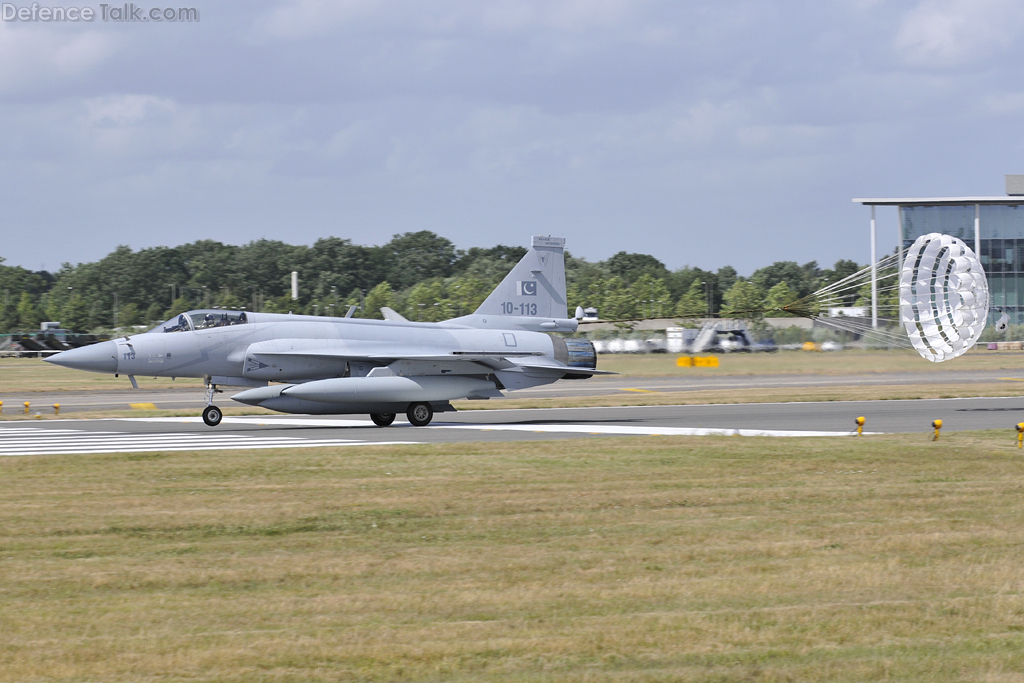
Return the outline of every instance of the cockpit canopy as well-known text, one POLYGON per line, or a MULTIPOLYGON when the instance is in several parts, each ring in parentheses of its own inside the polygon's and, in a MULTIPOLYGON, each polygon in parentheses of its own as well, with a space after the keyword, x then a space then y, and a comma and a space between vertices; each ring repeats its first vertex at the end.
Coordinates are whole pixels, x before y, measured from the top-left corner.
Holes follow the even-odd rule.
POLYGON ((209 329, 234 325, 247 324, 249 320, 245 311, 227 310, 196 310, 183 313, 161 324, 149 331, 151 333, 167 333, 209 329))

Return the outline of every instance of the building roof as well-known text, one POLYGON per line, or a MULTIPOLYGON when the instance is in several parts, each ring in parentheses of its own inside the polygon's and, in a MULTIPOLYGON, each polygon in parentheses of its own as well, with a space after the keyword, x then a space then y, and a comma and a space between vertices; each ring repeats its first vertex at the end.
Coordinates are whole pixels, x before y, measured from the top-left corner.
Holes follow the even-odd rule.
POLYGON ((852 202, 866 205, 889 206, 908 205, 968 205, 972 204, 1003 205, 1019 205, 1024 204, 1024 196, 999 196, 995 197, 949 197, 927 198, 854 198, 852 202))

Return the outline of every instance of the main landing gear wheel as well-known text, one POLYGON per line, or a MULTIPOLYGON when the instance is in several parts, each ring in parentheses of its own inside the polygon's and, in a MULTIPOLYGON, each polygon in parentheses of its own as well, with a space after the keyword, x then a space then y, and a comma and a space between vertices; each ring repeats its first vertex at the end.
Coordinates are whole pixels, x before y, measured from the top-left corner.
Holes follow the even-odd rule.
POLYGON ((202 415, 205 424, 212 427, 216 426, 222 421, 222 410, 213 405, 209 405, 203 410, 202 415))
POLYGON ((396 414, 382 413, 377 413, 369 415, 371 419, 377 426, 384 427, 390 426, 394 421, 396 417, 396 414))
POLYGON ((414 426, 426 426, 431 422, 433 415, 433 410, 429 403, 412 403, 407 410, 407 420, 414 426))

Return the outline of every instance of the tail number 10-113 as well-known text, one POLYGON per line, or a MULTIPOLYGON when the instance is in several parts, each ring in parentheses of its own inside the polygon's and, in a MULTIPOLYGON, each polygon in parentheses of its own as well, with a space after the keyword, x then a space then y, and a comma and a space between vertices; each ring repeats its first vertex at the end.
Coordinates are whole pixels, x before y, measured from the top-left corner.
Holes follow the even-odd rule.
POLYGON ((525 316, 533 316, 537 315, 537 303, 527 303, 515 304, 511 302, 503 302, 502 305, 503 313, 507 315, 519 314, 525 316))

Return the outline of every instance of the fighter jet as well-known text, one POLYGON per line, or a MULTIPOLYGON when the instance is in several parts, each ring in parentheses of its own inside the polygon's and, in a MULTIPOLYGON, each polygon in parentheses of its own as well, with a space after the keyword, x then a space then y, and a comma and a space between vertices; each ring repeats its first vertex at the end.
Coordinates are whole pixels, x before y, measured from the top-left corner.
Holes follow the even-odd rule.
POLYGON ((585 379, 604 372, 596 369, 595 347, 586 339, 566 338, 547 333, 577 331, 578 319, 567 317, 563 238, 536 236, 530 250, 473 314, 437 323, 411 322, 389 308, 382 309, 384 320, 248 312, 233 310, 195 310, 183 313, 149 331, 59 353, 47 359, 50 363, 75 369, 127 376, 137 388, 136 375, 203 378, 207 391, 203 420, 212 427, 220 423, 223 412, 213 403, 220 386, 251 387, 231 397, 241 403, 290 414, 369 414, 375 424, 388 427, 402 411, 413 426, 429 425, 435 412, 452 411, 451 399, 494 399, 509 391, 551 383, 561 379, 585 379))

